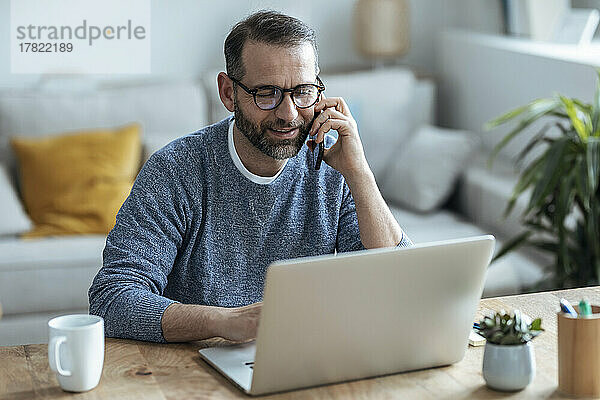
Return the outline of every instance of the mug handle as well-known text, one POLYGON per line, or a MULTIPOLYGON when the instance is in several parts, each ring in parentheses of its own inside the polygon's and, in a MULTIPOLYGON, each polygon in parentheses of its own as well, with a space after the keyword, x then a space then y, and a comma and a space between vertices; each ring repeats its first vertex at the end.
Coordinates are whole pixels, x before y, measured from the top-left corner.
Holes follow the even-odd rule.
POLYGON ((59 350, 62 343, 66 342, 66 336, 56 336, 51 338, 49 346, 49 361, 50 367, 52 371, 56 372, 62 376, 71 376, 71 371, 64 370, 61 365, 60 360, 60 355, 59 350))

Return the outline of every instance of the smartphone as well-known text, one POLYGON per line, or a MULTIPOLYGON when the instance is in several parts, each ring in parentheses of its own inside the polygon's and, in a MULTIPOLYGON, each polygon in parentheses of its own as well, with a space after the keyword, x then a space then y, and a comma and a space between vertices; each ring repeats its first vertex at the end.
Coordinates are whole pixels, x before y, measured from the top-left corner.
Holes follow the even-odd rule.
POLYGON ((314 170, 319 170, 321 165, 324 153, 324 141, 318 144, 318 152, 314 167, 316 169, 314 170))
MULTIPOLYGON (((314 155, 316 144, 315 139, 310 139, 306 142, 313 155, 313 160, 315 160, 313 165, 315 170, 319 170, 323 159, 324 151, 324 141, 323 141, 318 144, 318 148, 316 157, 316 161, 314 155)), ((313 117, 313 123, 320 114, 320 112, 313 117)))

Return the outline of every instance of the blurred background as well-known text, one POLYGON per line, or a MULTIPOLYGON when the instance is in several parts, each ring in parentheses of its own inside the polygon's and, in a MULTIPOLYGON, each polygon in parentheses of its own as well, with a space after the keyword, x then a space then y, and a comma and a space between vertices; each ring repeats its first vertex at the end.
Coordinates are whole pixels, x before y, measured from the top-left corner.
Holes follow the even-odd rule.
MULTIPOLYGON (((225 2, 211 1, 177 0, 173 2, 151 0, 152 60, 152 75, 196 76, 202 70, 221 68, 224 62, 222 48, 224 40, 232 25, 253 11, 264 9, 280 10, 303 20, 317 30, 320 53, 320 63, 323 70, 348 70, 372 66, 372 61, 361 56, 353 46, 355 0, 334 0, 323 2, 308 0, 301 3, 287 0, 276 1, 230 0, 225 2)), ((396 61, 403 64, 424 69, 430 72, 439 72, 443 66, 438 56, 439 40, 442 33, 450 29, 463 29, 471 33, 502 34, 505 30, 502 1, 456 0, 441 2, 433 0, 407 0, 410 16, 410 50, 396 61)), ((3 62, 0 66, 0 87, 11 87, 35 83, 40 77, 10 75, 10 64, 3 62)), ((0 50, 8 55, 10 24, 7 19, 0 27, 0 50)), ((577 8, 599 8, 598 0, 574 0, 563 2, 577 8)), ((6 20, 10 13, 10 0, 0 0, 0 13, 6 20)), ((597 31, 593 39, 599 40, 597 31)))
MULTIPOLYGON (((150 46, 149 74, 91 74, 67 68, 34 74, 11 71, 10 58, 0 62, 0 303, 5 313, 0 322, 0 345, 46 341, 46 321, 54 315, 87 311, 87 290, 102 261, 101 252, 115 216, 145 158, 170 141, 228 116, 216 93, 216 74, 224 69, 223 42, 232 26, 255 10, 272 9, 298 17, 317 32, 321 76, 327 88, 326 95, 345 97, 357 122, 368 159, 382 191, 400 224, 416 243, 492 233, 505 245, 532 226, 525 221, 536 185, 530 186, 515 201, 515 209, 506 219, 503 215, 521 175, 553 145, 550 139, 528 147, 541 129, 551 138, 562 134, 556 122, 545 117, 564 118, 563 130, 588 138, 600 133, 594 120, 597 79, 596 68, 600 68, 599 0, 425 0, 235 1, 152 0, 148 38, 150 46), (554 108, 526 109, 521 116, 532 118, 532 123, 501 151, 491 167, 487 164, 494 148, 515 124, 485 130, 484 123, 538 98, 551 98, 557 93, 579 101, 559 104, 554 108), (567 110, 570 103, 588 133, 580 133, 567 110)), ((484 297, 597 283, 600 255, 592 244, 599 227, 583 225, 589 210, 577 210, 577 192, 563 191, 568 200, 562 220, 554 216, 542 222, 546 229, 533 232, 543 246, 525 246, 499 259, 489 268, 484 297), (564 229, 576 235, 580 225, 592 233, 571 246, 573 251, 590 250, 589 257, 567 265, 559 243, 566 243, 564 229)), ((537 169, 533 175, 540 181, 546 171, 553 175, 533 211, 553 209, 561 174, 569 172, 565 162, 563 169, 537 169)), ((11 1, 0 0, 0 53, 10 54, 15 27, 11 25, 11 1)), ((598 170, 592 168, 599 153, 590 144, 590 162, 588 195, 597 200, 598 170)))

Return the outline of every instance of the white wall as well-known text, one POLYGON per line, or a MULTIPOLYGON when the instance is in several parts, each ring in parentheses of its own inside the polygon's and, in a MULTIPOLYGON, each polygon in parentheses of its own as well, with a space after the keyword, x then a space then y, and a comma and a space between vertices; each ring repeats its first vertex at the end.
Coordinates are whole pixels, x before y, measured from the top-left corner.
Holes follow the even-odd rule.
MULTIPOLYGON (((151 40, 152 50, 152 76, 196 76, 199 72, 224 67, 222 48, 224 40, 232 25, 254 10, 265 8, 277 9, 300 18, 315 28, 318 35, 321 67, 324 71, 358 69, 370 66, 371 62, 362 58, 353 48, 352 37, 352 17, 355 0, 230 0, 226 1, 210 0, 151 0, 152 12, 151 40)), ((449 27, 465 27, 482 31, 493 32, 500 29, 500 16, 497 2, 474 0, 410 0, 411 16, 411 51, 400 62, 429 71, 437 71, 435 51, 439 32, 449 27)), ((16 87, 34 84, 40 80, 40 75, 10 74, 10 59, 5 55, 0 62, 0 87, 16 87)), ((10 0, 0 0, 0 54, 8 55, 10 43, 10 0)), ((95 76, 99 78, 123 78, 114 75, 109 77, 95 76)))
MULTIPOLYGON (((484 123, 534 99, 551 97, 556 93, 580 99, 587 103, 591 103, 595 91, 597 76, 594 68, 600 68, 600 46, 581 52, 574 46, 560 46, 489 35, 479 35, 458 31, 450 31, 442 36, 440 44, 440 79, 438 111, 440 125, 481 133, 486 149, 492 149, 508 131, 509 126, 503 126, 490 132, 483 132, 484 123)), ((507 157, 513 157, 526 145, 529 139, 541 126, 537 124, 513 141, 502 154, 507 157)))

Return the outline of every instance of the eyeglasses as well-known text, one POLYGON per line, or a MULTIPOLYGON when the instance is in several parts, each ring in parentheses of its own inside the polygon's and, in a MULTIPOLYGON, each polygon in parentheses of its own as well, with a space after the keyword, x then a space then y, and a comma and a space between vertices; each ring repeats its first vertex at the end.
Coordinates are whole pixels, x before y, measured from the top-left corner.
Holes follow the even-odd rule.
POLYGON ((303 109, 313 106, 318 100, 321 93, 325 90, 325 86, 317 75, 317 80, 318 84, 302 84, 290 89, 286 89, 273 85, 262 86, 250 89, 235 78, 229 77, 232 81, 240 86, 244 91, 253 96, 255 104, 262 110, 272 110, 276 108, 282 103, 285 92, 290 92, 292 100, 296 107, 303 109))

